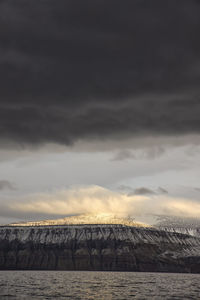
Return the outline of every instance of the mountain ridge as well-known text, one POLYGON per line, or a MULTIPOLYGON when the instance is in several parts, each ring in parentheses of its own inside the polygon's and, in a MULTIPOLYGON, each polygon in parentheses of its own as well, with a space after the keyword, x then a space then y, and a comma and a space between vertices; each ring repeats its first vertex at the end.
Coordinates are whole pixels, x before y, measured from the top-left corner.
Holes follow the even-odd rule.
POLYGON ((72 270, 129 271, 164 272, 177 272, 200 273, 200 239, 195 237, 178 233, 172 233, 151 228, 137 227, 111 224, 91 225, 84 225, 32 227, 25 226, 13 227, 0 227, 0 269, 5 270, 72 270))

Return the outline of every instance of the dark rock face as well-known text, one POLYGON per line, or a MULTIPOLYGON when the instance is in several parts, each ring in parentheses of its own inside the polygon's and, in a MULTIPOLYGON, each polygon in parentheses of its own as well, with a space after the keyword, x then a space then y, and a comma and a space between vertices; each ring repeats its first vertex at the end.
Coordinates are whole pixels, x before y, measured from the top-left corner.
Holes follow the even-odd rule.
POLYGON ((156 230, 141 228, 128 227, 120 225, 84 225, 86 226, 38 227, 0 227, 0 269, 43 270, 87 270, 120 271, 175 272, 191 272, 200 273, 200 239, 190 236, 177 233, 172 233, 156 230))

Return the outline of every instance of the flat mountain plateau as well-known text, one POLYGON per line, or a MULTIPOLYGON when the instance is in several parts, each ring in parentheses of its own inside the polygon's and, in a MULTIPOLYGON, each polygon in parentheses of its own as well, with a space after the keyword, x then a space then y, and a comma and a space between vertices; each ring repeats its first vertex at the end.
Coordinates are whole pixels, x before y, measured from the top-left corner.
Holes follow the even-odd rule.
POLYGON ((170 232, 139 224, 124 224, 122 220, 118 223, 111 220, 111 224, 105 221, 98 224, 84 224, 84 222, 79 222, 82 224, 72 224, 64 222, 49 225, 46 220, 45 226, 42 222, 32 225, 30 223, 20 224, 13 224, 0 227, 0 270, 82 270, 115 271, 133 271, 156 272, 175 272, 200 273, 200 238, 192 235, 175 232, 170 232))

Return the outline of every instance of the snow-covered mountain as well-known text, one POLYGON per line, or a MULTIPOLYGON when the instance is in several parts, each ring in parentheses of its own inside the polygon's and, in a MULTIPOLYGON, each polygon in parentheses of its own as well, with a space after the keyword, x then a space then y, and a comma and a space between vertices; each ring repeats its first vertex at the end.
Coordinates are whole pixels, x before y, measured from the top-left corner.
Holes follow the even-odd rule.
POLYGON ((0 227, 0 270, 4 269, 39 270, 80 270, 141 271, 150 272, 154 271, 161 272, 189 272, 200 273, 200 239, 195 237, 181 234, 162 231, 151 228, 137 227, 111 224, 93 225, 48 226, 8 226, 0 227))
POLYGON ((122 225, 126 226, 143 227, 149 227, 151 226, 140 222, 138 222, 134 221, 134 219, 130 217, 125 218, 123 217, 119 217, 113 214, 107 213, 100 213, 98 214, 86 214, 75 216, 68 217, 61 219, 51 220, 47 220, 34 222, 14 223, 8 225, 11 226, 49 226, 70 225, 91 225, 93 224, 98 225, 103 224, 112 225, 122 225))
POLYGON ((112 271, 179 272, 200 273, 200 237, 177 233, 181 230, 188 234, 189 233, 196 235, 195 232, 189 232, 189 228, 198 228, 198 223, 191 222, 187 223, 179 221, 177 227, 177 219, 164 218, 160 219, 157 228, 149 226, 143 223, 136 222, 131 218, 127 218, 117 217, 111 214, 88 214, 69 217, 63 219, 13 224, 5 226, 0 226, 0 269, 45 270, 49 269, 54 270, 107 270, 112 271))
POLYGON ((181 233, 197 237, 200 237, 200 218, 191 218, 171 216, 157 216, 156 219, 157 220, 153 226, 137 221, 133 218, 129 217, 121 217, 114 214, 108 213, 99 213, 97 214, 85 214, 74 216, 67 217, 60 219, 51 220, 35 221, 29 222, 15 223, 9 224, 9 226, 20 227, 52 226, 85 225, 119 225, 135 227, 151 228, 155 228, 169 232, 181 233))
POLYGON ((158 228, 158 229, 170 232, 175 232, 190 235, 198 237, 200 237, 200 218, 179 217, 175 216, 160 216, 157 218, 157 222, 154 227, 158 228))

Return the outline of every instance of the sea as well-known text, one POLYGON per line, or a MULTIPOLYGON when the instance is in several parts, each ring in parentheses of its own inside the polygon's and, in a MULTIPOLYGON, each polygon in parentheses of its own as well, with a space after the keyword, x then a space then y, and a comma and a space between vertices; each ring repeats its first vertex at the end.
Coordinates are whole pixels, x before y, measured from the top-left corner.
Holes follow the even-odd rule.
POLYGON ((21 300, 60 299, 85 300, 89 299, 102 300, 118 299, 122 300, 135 299, 178 299, 185 300, 192 299, 196 300, 200 299, 200 275, 190 274, 149 273, 123 272, 94 272, 72 271, 0 271, 0 299, 17 299, 21 300))

